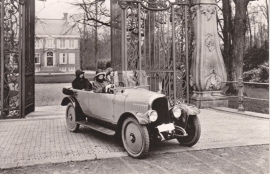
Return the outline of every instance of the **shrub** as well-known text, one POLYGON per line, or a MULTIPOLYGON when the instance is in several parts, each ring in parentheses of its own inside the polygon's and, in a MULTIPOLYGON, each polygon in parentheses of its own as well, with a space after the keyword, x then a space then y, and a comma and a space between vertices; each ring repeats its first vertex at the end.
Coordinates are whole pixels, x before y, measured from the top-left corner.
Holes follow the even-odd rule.
POLYGON ((258 82, 267 83, 269 82, 269 62, 264 62, 264 63, 258 66, 258 68, 255 68, 250 70, 243 73, 244 81, 254 82, 258 82))
POLYGON ((98 63, 97 68, 100 69, 105 70, 106 69, 109 64, 110 66, 110 60, 108 59, 100 59, 102 60, 98 60, 98 63))

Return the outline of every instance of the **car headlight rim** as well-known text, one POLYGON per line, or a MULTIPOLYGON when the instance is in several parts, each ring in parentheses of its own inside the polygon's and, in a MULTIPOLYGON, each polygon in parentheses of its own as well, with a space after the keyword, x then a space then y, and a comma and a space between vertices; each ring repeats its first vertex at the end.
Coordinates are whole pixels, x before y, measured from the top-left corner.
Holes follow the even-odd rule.
POLYGON ((151 110, 151 112, 150 110, 148 115, 151 122, 155 122, 157 120, 158 116, 157 112, 155 110, 151 110))
POLYGON ((178 117, 179 119, 182 113, 180 108, 176 107, 174 107, 172 111, 174 117, 178 119, 178 117))

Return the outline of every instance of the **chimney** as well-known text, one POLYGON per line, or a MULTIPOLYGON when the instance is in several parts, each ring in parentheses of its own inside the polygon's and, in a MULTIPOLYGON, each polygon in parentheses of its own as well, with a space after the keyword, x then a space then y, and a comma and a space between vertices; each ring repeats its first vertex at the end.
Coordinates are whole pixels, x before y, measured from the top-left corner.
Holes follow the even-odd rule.
POLYGON ((67 20, 67 17, 68 13, 63 13, 64 15, 63 20, 67 20))

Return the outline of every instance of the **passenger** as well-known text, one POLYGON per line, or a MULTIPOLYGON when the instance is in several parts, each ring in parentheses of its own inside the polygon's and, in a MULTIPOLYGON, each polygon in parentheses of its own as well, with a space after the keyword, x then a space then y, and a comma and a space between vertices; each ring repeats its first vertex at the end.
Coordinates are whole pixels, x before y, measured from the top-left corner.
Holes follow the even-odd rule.
POLYGON ((112 84, 114 84, 114 81, 113 76, 114 78, 114 73, 113 69, 109 67, 108 69, 107 67, 105 74, 106 72, 106 76, 105 79, 112 84))
POLYGON ((76 77, 73 81, 72 83, 72 87, 75 89, 90 91, 92 90, 92 86, 89 81, 89 80, 84 77, 84 73, 86 73, 80 69, 77 69, 75 73, 76 77))
POLYGON ((105 79, 105 74, 106 76, 105 72, 101 72, 101 70, 100 69, 96 71, 96 75, 94 79, 95 80, 93 84, 93 91, 97 93, 112 93, 112 89, 114 86, 113 84, 109 84, 111 83, 105 79))

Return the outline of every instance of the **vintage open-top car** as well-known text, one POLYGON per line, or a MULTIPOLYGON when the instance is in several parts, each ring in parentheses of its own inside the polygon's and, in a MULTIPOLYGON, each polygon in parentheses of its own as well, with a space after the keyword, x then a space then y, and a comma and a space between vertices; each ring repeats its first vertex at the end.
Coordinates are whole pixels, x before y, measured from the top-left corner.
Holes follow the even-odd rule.
POLYGON ((62 100, 61 106, 66 106, 66 121, 67 127, 70 131, 74 132, 78 131, 80 124, 108 135, 117 135, 121 137, 124 147, 130 156, 137 158, 143 157, 148 154, 150 143, 177 138, 179 143, 186 146, 193 146, 198 142, 201 132, 200 123, 197 115, 200 113, 199 109, 192 105, 183 103, 170 107, 166 96, 162 94, 148 90, 148 86, 133 86, 129 87, 115 87, 112 94, 108 93, 95 93, 92 91, 77 90, 70 87, 63 88, 63 94, 69 95, 62 100))

